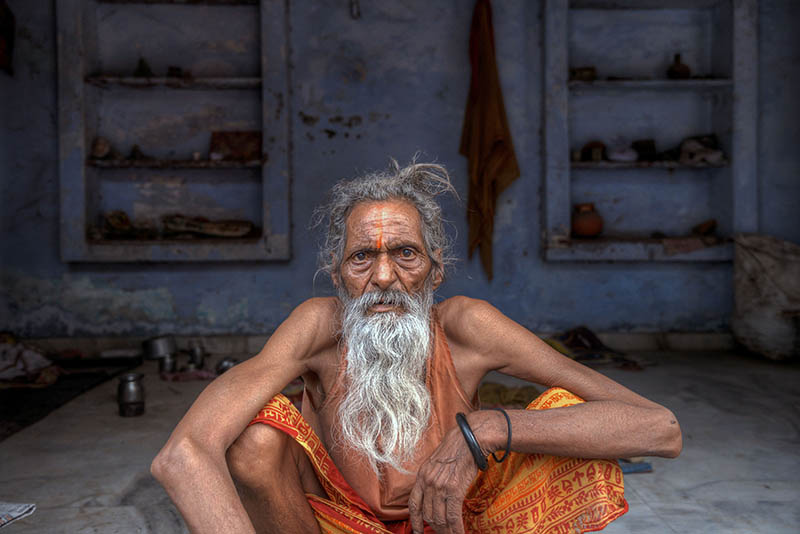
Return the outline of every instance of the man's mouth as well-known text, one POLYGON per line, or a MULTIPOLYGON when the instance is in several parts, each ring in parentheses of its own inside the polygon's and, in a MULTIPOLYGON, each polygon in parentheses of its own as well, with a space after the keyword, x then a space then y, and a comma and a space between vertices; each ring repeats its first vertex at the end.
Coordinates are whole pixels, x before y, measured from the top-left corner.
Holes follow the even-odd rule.
POLYGON ((390 302, 385 302, 381 300, 374 304, 369 307, 369 311, 376 313, 395 312, 402 311, 403 307, 399 304, 394 303, 390 302))

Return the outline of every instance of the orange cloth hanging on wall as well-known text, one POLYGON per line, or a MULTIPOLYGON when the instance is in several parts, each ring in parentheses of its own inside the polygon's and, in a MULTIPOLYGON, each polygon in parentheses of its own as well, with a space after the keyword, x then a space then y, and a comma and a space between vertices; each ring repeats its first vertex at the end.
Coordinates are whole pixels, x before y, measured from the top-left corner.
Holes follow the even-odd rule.
POLYGON ((459 152, 468 158, 469 189, 468 196, 468 251, 471 258, 476 247, 480 248, 480 259, 489 279, 493 279, 492 245, 496 199, 520 174, 509 131, 496 62, 491 5, 489 0, 477 0, 473 14, 469 46, 471 69, 471 81, 459 152))

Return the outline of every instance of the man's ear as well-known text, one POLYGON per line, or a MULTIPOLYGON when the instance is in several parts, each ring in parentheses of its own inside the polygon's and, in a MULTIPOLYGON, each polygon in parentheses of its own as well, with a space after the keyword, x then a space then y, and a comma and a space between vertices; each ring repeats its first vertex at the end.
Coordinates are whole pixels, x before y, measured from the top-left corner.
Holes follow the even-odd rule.
POLYGON ((437 249, 432 252, 432 257, 434 261, 433 270, 434 268, 433 279, 433 290, 437 289, 443 281, 444 277, 444 267, 442 261, 442 249, 437 249))

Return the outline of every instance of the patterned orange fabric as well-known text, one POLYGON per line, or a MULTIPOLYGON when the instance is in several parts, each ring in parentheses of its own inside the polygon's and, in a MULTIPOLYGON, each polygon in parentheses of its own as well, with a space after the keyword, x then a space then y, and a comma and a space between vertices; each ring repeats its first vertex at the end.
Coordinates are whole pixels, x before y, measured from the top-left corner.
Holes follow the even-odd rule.
MULTIPOLYGON (((469 490, 464 504, 463 517, 466 532, 477 534, 567 534, 601 530, 612 521, 627 512, 629 506, 624 498, 624 483, 621 470, 615 460, 591 460, 512 452, 503 463, 497 463, 490 457, 487 471, 479 473, 469 490)), ((325 499, 309 494, 308 499, 324 534, 411 534, 410 521, 382 523, 347 483, 331 460, 320 439, 286 397, 278 395, 263 408, 250 424, 264 423, 284 431, 303 447, 316 471, 317 475, 329 498, 325 499)), ((537 410, 568 406, 583 402, 580 398, 561 388, 552 388, 533 401, 526 409, 537 410)), ((426 525, 425 534, 434 532, 426 525)))

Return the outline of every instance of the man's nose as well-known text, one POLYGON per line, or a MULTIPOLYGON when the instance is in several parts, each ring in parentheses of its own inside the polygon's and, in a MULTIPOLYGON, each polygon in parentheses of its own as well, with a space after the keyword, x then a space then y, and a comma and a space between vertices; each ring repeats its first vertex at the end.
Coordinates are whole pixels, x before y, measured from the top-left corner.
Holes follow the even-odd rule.
POLYGON ((388 253, 379 253, 376 260, 374 273, 373 276, 373 282, 382 290, 390 289, 393 284, 397 281, 397 276, 394 267, 394 263, 388 253))

